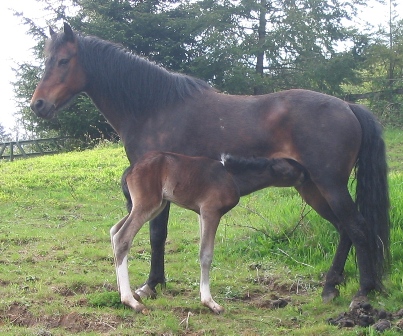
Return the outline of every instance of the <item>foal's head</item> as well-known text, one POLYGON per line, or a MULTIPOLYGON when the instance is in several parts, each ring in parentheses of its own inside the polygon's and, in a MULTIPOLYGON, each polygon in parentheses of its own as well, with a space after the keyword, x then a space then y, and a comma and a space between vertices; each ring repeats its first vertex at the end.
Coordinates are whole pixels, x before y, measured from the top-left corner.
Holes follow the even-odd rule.
POLYGON ((69 25, 65 22, 63 32, 57 33, 50 29, 51 38, 47 41, 45 71, 42 79, 36 89, 31 100, 31 108, 38 116, 48 119, 52 118, 55 114, 69 103, 76 95, 84 90, 86 82, 86 78, 83 70, 79 63, 77 54, 78 50, 77 37, 69 25))

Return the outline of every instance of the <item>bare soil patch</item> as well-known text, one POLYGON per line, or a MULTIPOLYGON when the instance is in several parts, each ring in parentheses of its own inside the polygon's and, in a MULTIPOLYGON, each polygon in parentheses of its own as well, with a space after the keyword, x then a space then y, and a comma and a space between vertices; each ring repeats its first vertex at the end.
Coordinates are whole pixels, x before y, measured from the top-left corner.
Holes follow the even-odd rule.
POLYGON ((0 325, 6 323, 13 325, 27 328, 40 326, 45 329, 62 328, 73 333, 81 332, 85 331, 90 332, 106 333, 116 329, 117 326, 123 322, 121 318, 111 315, 104 314, 98 315, 81 314, 76 312, 72 312, 64 315, 54 315, 34 316, 27 307, 18 303, 12 303, 9 307, 0 317, 0 325))

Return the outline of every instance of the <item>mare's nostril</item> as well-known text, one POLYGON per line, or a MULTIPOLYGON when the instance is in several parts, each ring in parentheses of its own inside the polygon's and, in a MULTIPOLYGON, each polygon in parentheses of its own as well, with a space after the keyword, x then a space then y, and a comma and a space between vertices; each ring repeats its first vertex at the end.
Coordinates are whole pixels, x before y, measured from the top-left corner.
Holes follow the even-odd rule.
POLYGON ((40 99, 36 100, 32 105, 31 103, 31 109, 36 112, 40 111, 43 108, 44 104, 44 100, 40 99))
POLYGON ((44 105, 44 100, 40 99, 38 99, 35 103, 35 108, 38 110, 42 109, 44 105))

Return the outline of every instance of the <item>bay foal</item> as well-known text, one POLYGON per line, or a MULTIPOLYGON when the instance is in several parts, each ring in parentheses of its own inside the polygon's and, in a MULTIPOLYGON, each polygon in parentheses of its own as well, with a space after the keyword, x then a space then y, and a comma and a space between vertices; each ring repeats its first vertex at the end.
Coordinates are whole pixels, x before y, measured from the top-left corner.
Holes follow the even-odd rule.
POLYGON ((239 159, 229 156, 222 156, 222 162, 204 157, 191 157, 178 154, 163 152, 148 152, 138 162, 127 169, 122 178, 122 187, 128 203, 129 214, 111 228, 111 238, 114 255, 118 286, 122 303, 138 311, 142 311, 145 307, 142 303, 139 295, 131 291, 129 279, 127 260, 130 247, 135 236, 144 223, 152 219, 161 213, 169 201, 182 207, 198 213, 200 225, 200 264, 201 270, 200 287, 201 303, 217 314, 224 311, 223 307, 216 303, 211 296, 209 281, 209 272, 212 261, 215 235, 221 217, 238 203, 239 197, 269 186, 297 186, 303 182, 305 174, 301 166, 291 160, 258 158, 250 159, 239 159))

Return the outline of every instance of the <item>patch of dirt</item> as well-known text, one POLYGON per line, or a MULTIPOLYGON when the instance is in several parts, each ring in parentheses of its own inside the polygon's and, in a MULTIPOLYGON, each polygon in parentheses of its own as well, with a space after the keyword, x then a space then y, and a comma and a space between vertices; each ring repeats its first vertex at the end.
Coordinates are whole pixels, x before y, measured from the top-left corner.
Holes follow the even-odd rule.
POLYGON ((35 325, 37 321, 35 317, 31 314, 26 306, 17 304, 18 303, 13 303, 15 304, 12 304, 1 318, 1 320, 8 319, 9 323, 17 326, 28 327, 35 325))
POLYGON ((44 327, 47 329, 58 328, 62 328, 73 333, 81 332, 85 331, 89 332, 106 333, 116 329, 118 325, 124 322, 121 318, 115 316, 103 314, 104 315, 97 316, 73 312, 63 315, 48 315, 37 317, 30 312, 27 306, 17 303, 13 303, 4 313, 0 315, 0 324, 7 323, 17 326, 24 327, 44 327))
POLYGON ((69 297, 74 296, 78 294, 84 294, 93 293, 99 291, 114 291, 115 287, 109 283, 105 283, 101 286, 86 286, 81 284, 77 284, 70 286, 54 286, 53 285, 52 290, 54 293, 64 297, 69 297))
POLYGON ((256 289, 252 291, 247 291, 246 293, 242 293, 232 298, 226 300, 231 300, 247 302, 251 305, 258 308, 273 309, 277 309, 286 307, 291 301, 291 297, 286 294, 293 294, 288 290, 272 292, 269 294, 265 291, 258 289, 256 289), (284 296, 282 292, 284 292, 284 296))
POLYGON ((291 300, 290 298, 286 298, 278 297, 275 295, 270 295, 272 296, 268 299, 263 297, 259 300, 255 300, 253 303, 256 307, 261 308, 273 309, 277 309, 286 307, 291 300))
POLYGON ((337 326, 340 328, 349 328, 357 326, 365 327, 372 326, 376 331, 382 332, 388 329, 394 328, 400 331, 403 331, 403 309, 401 309, 397 312, 393 313, 381 309, 379 310, 374 308, 368 303, 362 303, 351 309, 350 311, 341 313, 340 315, 334 318, 330 318, 327 320, 329 324, 337 326))
POLYGON ((253 279, 253 283, 257 283, 268 287, 269 291, 278 293, 282 295, 299 294, 305 294, 311 291, 320 285, 320 283, 309 280, 301 278, 296 279, 293 281, 285 280, 281 277, 271 275, 273 276, 259 276, 253 279))

